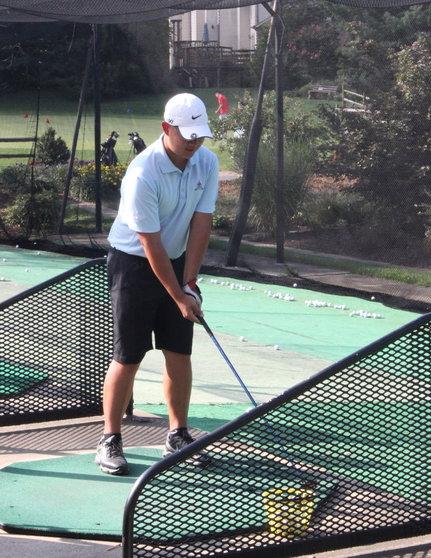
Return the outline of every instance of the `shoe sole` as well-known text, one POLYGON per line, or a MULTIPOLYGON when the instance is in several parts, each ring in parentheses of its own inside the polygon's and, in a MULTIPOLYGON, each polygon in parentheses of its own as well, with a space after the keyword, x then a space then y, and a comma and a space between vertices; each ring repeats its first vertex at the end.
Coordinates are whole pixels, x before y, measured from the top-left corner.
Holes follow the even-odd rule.
POLYGON ((128 468, 124 468, 110 469, 104 466, 97 460, 95 460, 95 464, 99 465, 101 471, 107 474, 109 474, 117 476, 122 476, 128 474, 129 471, 128 468))

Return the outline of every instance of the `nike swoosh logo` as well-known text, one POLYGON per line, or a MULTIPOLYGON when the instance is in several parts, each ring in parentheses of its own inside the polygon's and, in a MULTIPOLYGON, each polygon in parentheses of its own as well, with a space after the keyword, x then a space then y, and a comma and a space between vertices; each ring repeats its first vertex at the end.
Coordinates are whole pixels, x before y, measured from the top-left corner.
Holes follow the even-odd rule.
POLYGON ((192 115, 192 120, 194 120, 202 116, 202 114, 195 116, 192 115))

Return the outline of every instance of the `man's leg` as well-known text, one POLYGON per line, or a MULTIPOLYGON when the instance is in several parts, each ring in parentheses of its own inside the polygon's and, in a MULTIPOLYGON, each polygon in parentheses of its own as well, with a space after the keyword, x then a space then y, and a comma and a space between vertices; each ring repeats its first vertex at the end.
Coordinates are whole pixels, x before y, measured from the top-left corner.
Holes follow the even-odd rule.
MULTIPOLYGON (((165 399, 168 407, 169 421, 169 432, 165 444, 165 456, 175 453, 194 441, 187 428, 189 404, 190 400, 192 380, 191 356, 163 350, 166 362, 166 369, 164 379, 164 389, 165 399)), ((187 463, 199 467, 205 467, 211 463, 211 458, 206 452, 198 452, 188 459, 187 463)))
POLYGON ((132 364, 123 364, 113 360, 108 369, 105 379, 103 393, 103 408, 105 425, 104 430, 104 434, 113 433, 120 433, 122 420, 133 392, 134 379, 140 363, 132 364))
POLYGON ((164 394, 169 416, 169 426, 171 430, 187 426, 188 409, 190 400, 192 381, 192 372, 191 359, 190 355, 181 354, 166 350, 163 350, 166 366, 164 377, 164 394))
POLYGON ((122 419, 132 394, 134 379, 140 364, 123 364, 113 359, 106 374, 103 393, 103 407, 105 424, 104 433, 99 442, 96 454, 95 461, 100 467, 103 472, 115 475, 123 475, 128 473, 128 465, 124 456, 121 432, 121 427, 122 419))

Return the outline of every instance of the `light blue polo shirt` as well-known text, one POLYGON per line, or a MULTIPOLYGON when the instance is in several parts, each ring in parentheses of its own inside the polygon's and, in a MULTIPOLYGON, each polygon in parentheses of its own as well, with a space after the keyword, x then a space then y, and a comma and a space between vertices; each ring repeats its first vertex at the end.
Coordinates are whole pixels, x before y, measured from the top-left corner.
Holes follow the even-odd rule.
POLYGON ((215 154, 202 146, 196 151, 182 171, 173 164, 166 152, 161 137, 149 146, 130 163, 121 185, 121 198, 118 213, 109 233, 108 240, 113 247, 130 254, 145 257, 145 252, 135 232, 151 233, 160 231, 162 243, 170 259, 176 259, 185 251, 189 233, 190 222, 195 212, 213 213, 218 193, 218 160, 215 154))

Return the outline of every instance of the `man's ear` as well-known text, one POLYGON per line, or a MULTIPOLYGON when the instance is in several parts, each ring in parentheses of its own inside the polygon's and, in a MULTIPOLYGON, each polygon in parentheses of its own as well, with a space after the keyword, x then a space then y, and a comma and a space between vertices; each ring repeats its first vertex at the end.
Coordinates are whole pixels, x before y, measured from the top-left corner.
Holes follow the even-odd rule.
POLYGON ((169 135, 170 130, 170 126, 167 122, 163 121, 162 123, 162 127, 163 131, 166 135, 169 135))

